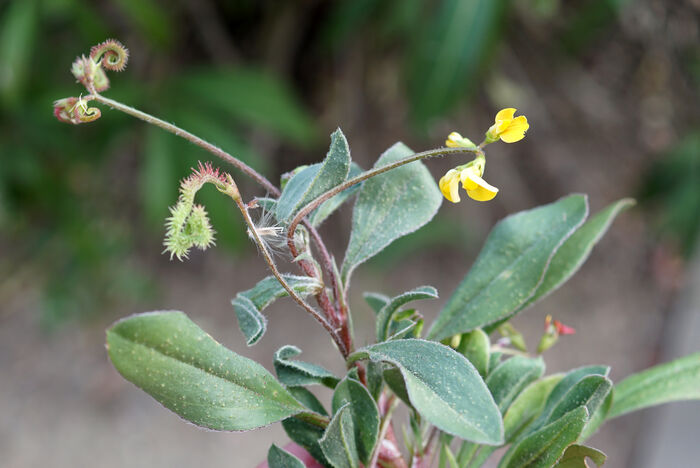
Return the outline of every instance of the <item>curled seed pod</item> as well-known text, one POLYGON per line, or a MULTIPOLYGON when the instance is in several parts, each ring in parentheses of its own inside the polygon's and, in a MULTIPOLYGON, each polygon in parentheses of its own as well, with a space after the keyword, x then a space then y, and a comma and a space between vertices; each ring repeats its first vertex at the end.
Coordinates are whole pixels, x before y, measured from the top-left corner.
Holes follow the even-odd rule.
POLYGON ((54 102, 54 116, 60 121, 66 123, 76 124, 80 122, 74 122, 74 119, 72 110, 78 102, 78 98, 74 97, 67 97, 69 98, 60 99, 54 102))
POLYGON ((95 63, 99 63, 100 61, 104 69, 115 71, 121 71, 125 69, 128 61, 129 52, 127 48, 123 46, 120 42, 114 39, 109 39, 101 43, 92 47, 90 53, 90 57, 95 63))
POLYGON ((101 117, 101 112, 98 108, 88 107, 87 103, 92 99, 86 98, 67 97, 54 102, 54 116, 60 121, 66 123, 70 123, 75 125, 96 120, 101 117))

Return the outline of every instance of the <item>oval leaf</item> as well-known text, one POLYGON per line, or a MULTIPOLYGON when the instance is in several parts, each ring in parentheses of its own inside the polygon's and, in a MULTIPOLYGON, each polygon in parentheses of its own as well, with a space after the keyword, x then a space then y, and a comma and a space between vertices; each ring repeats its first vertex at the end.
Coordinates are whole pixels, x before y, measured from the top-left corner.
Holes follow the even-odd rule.
MULTIPOLYGON (((418 161, 400 167, 371 178, 365 181, 354 208, 351 235, 342 268, 343 283, 347 286, 350 275, 356 267, 378 253, 395 240, 416 230, 432 219, 441 205, 442 197, 432 176, 422 162, 418 161)), ((380 156, 374 167, 381 167, 414 154, 412 150, 401 143, 396 143, 380 156)))
MULTIPOLYGON (((314 227, 318 227, 322 223, 336 210, 346 201, 360 190, 362 186, 362 183, 358 183, 343 191, 322 203, 320 206, 309 215, 309 221, 314 227)), ((364 171, 357 164, 351 163, 349 172, 347 176, 346 180, 353 178, 362 173, 364 171)))
POLYGON ((305 410, 271 374, 260 365, 225 348, 197 326, 183 312, 167 311, 135 315, 119 321, 107 330, 107 348, 111 361, 122 376, 136 385, 169 409, 194 424, 216 430, 239 431, 261 427, 299 413, 305 410))
POLYGON ((588 213, 588 202, 584 195, 572 195, 551 204, 508 216, 494 227, 472 268, 443 309, 429 334, 430 339, 439 340, 502 320, 508 317, 521 307, 537 290, 556 251, 582 224, 588 213))
POLYGON ((547 422, 555 421, 572 410, 581 406, 585 406, 589 415, 593 414, 605 400, 612 388, 612 382, 604 376, 596 375, 591 375, 580 380, 577 384, 573 386, 555 407, 549 416, 547 422))
POLYGON ((615 397, 607 418, 613 418, 629 412, 673 401, 700 399, 700 352, 654 367, 628 377, 615 386, 615 397))
POLYGON ((535 293, 522 308, 527 307, 554 291, 574 274, 587 259, 596 243, 601 239, 619 213, 635 204, 634 199, 626 198, 611 204, 586 221, 575 233, 568 238, 556 252, 550 264, 540 285, 535 293))
POLYGON ((503 443, 503 425, 500 413, 486 385, 473 365, 464 357, 450 348, 435 342, 413 339, 407 339, 376 344, 362 349, 353 354, 351 359, 369 358, 373 361, 382 361, 396 366, 403 378, 410 402, 424 418, 443 431, 470 441, 486 444, 496 445, 503 443))

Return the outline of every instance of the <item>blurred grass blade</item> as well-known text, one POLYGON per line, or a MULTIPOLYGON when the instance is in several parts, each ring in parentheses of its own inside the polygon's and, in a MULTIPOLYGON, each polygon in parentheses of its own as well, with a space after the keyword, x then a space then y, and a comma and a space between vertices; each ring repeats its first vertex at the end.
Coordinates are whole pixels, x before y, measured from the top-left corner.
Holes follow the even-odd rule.
POLYGON ((0 96, 4 105, 14 105, 21 101, 24 87, 27 83, 33 46, 36 39, 36 29, 38 18, 35 0, 15 0, 9 5, 0 21, 0 96))

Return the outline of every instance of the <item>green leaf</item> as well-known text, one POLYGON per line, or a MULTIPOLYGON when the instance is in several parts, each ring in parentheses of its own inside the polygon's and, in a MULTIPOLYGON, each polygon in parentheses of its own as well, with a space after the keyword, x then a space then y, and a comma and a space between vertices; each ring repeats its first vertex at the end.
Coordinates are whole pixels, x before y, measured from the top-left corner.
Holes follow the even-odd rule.
POLYGON ((555 466, 555 468, 590 468, 587 462, 587 458, 590 458, 597 467, 602 466, 608 457, 602 452, 591 447, 575 444, 568 447, 559 461, 555 466))
POLYGON ((517 311, 537 290, 554 255, 563 242, 584 222, 588 212, 587 198, 582 195, 571 195, 553 203, 509 216, 497 224, 489 235, 483 248, 471 269, 443 309, 429 334, 430 339, 439 340, 502 320, 517 311))
POLYGON ((588 418, 586 407, 579 407, 527 437, 511 447, 499 464, 499 468, 549 468, 559 459, 566 448, 577 440, 588 418))
POLYGON ((540 414, 551 391, 559 382, 564 377, 563 374, 555 374, 532 383, 521 392, 508 409, 504 416, 504 420, 505 438, 506 442, 512 442, 521 432, 528 425, 540 414))
POLYGON ((288 181, 278 201, 276 208, 276 216, 279 221, 286 222, 299 210, 317 197, 345 181, 350 169, 350 150, 343 132, 338 128, 331 136, 331 144, 327 155, 322 163, 309 166, 296 174, 288 181))
POLYGON ((495 445, 503 443, 503 425, 499 410, 478 372, 468 360, 450 348, 435 342, 413 339, 405 339, 372 345, 357 351, 350 357, 350 361, 365 358, 388 363, 396 367, 402 375, 410 402, 425 419, 443 431, 465 439, 480 443, 495 445))
MULTIPOLYGON (((309 221, 314 227, 318 227, 325 220, 346 201, 361 189, 363 183, 359 183, 352 186, 329 199, 324 202, 315 210, 309 215, 309 221)), ((364 171, 356 163, 351 163, 349 172, 346 179, 348 180, 357 176, 364 171)))
POLYGON ((487 375, 495 369, 501 362, 502 356, 503 358, 503 353, 499 351, 494 351, 490 353, 488 366, 487 375))
POLYGON ((554 408, 548 417, 547 423, 554 421, 558 419, 567 413, 581 406, 585 406, 588 410, 588 414, 592 415, 604 401, 612 388, 612 382, 604 376, 596 375, 592 375, 583 378, 569 390, 554 408))
POLYGON ((524 309, 555 290, 575 273, 587 259, 596 243, 601 239, 619 213, 634 205, 635 201, 629 198, 625 198, 612 203, 585 222, 577 231, 568 238, 556 252, 550 264, 540 285, 535 293, 521 308, 524 309))
POLYGON ((260 365, 225 348, 195 324, 182 312, 171 311, 139 314, 121 320, 107 330, 107 350, 115 368, 126 378, 175 413, 194 424, 216 430, 239 431, 261 427, 299 413, 305 410, 274 377, 260 365))
MULTIPOLYGON (((266 330, 267 319, 260 313, 268 306, 277 299, 289 295, 284 288, 274 276, 268 276, 259 282, 251 289, 240 293, 231 301, 238 320, 239 326, 246 339, 246 344, 250 346, 258 342, 266 330)), ((295 292, 302 296, 315 294, 321 286, 317 279, 304 276, 297 276, 283 273, 283 277, 295 292)))
POLYGON ((348 411, 352 417, 355 434, 355 444, 357 448, 359 459, 366 465, 368 464, 377 441, 379 430, 380 418, 379 411, 375 402, 367 389, 359 381, 346 377, 336 387, 332 400, 332 407, 334 414, 346 405, 350 404, 348 411))
POLYGON ((610 411, 608 415, 608 419, 614 418, 629 412, 673 401, 690 400, 700 399, 700 353, 696 353, 664 364, 658 365, 637 374, 627 377, 615 386, 615 397, 610 411))
POLYGON ((410 302, 421 299, 438 298, 437 290, 431 286, 421 286, 393 298, 378 312, 376 322, 376 334, 378 343, 384 341, 388 338, 389 334, 390 325, 393 317, 400 307, 410 302))
MULTIPOLYGON (((432 176, 422 162, 413 162, 371 178, 364 182, 353 212, 352 229, 349 243, 341 271, 344 285, 350 284, 348 279, 356 267, 378 253, 395 240, 416 230, 432 219, 442 203, 442 197, 432 176)), ((414 154, 412 150, 401 143, 396 143, 381 155, 374 167, 381 167, 414 154)))
POLYGON ((336 412, 319 443, 324 455, 335 468, 357 468, 359 465, 358 452, 355 443, 355 430, 352 416, 350 410, 350 403, 348 403, 336 412))
POLYGON ((288 386, 300 386, 317 384, 321 384, 330 388, 334 388, 340 380, 333 373, 318 365, 298 360, 290 359, 302 353, 298 347, 290 345, 285 345, 278 350, 274 356, 274 366, 278 379, 284 384, 288 386))
MULTIPOLYGON (((282 425, 286 433, 290 439, 305 449, 320 463, 327 467, 332 466, 323 453, 319 444, 319 442, 324 433, 324 429, 320 427, 293 417, 282 421, 282 425)), ((303 389, 301 386, 297 388, 303 389)))
POLYGON ((306 468, 306 465, 297 457, 273 444, 269 450, 267 460, 269 468, 306 468))
POLYGON ((540 358, 535 359, 519 356, 515 356, 499 364, 488 376, 485 382, 501 412, 505 413, 513 401, 527 385, 541 377, 545 369, 544 361, 540 358))

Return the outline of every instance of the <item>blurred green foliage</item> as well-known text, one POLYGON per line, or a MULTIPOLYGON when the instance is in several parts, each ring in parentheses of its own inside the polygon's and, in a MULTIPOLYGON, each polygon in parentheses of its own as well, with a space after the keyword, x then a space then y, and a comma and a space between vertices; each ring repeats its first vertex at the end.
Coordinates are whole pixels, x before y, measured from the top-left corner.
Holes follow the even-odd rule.
POLYGON ((690 257, 695 251, 700 234, 700 132, 694 132, 686 136, 650 168, 645 179, 640 196, 641 200, 648 202, 655 207, 655 215, 657 228, 661 234, 669 238, 684 257, 690 257))

